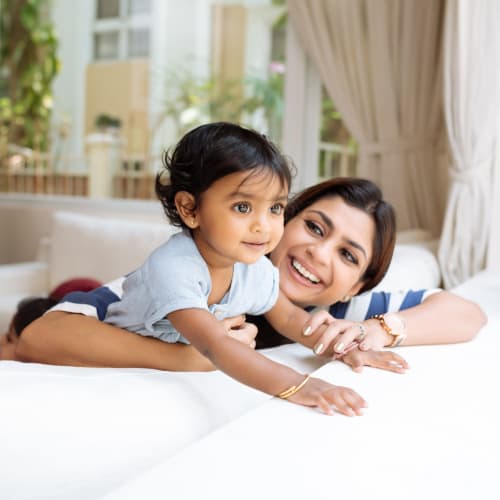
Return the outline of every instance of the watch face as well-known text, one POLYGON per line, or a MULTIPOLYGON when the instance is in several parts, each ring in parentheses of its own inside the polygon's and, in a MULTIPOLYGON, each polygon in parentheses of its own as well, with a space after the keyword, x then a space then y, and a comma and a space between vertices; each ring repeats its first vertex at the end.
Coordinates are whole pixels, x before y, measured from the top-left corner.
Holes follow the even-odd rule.
POLYGON ((403 318, 397 314, 393 313, 388 313, 384 315, 384 319, 388 327, 392 330, 394 334, 398 335, 400 334, 404 334, 406 329, 406 325, 403 318))

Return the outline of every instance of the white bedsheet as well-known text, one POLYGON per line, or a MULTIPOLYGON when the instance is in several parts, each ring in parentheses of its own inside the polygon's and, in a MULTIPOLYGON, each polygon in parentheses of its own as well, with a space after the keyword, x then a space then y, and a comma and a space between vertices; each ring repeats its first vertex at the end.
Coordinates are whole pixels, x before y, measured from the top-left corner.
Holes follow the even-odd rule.
POLYGON ((351 418, 340 416, 328 417, 310 410, 278 400, 270 400, 187 448, 106 496, 101 500, 122 500, 174 498, 178 500, 221 499, 253 500, 257 498, 375 500, 498 500, 500 496, 499 474, 500 460, 500 393, 498 389, 500 340, 500 278, 486 273, 457 290, 464 295, 479 300, 489 315, 490 322, 473 342, 449 346, 401 348, 400 352, 408 359, 412 368, 403 376, 369 369, 357 375, 339 363, 331 363, 319 369, 317 374, 332 382, 356 388, 371 404, 362 418, 351 418))
POLYGON ((405 376, 369 369, 358 375, 340 363, 322 365, 301 346, 286 346, 270 351, 269 355, 304 372, 319 370, 315 373, 334 383, 354 387, 371 404, 362 418, 327 417, 314 411, 274 399, 235 382, 219 372, 207 374, 187 373, 179 374, 137 369, 129 370, 56 367, 8 362, 0 362, 0 500, 49 499, 53 500, 200 499, 312 498, 433 500, 500 499, 497 476, 500 464, 500 394, 498 390, 500 339, 500 278, 486 273, 457 290, 482 304, 491 321, 471 343, 447 346, 401 348, 399 352, 409 360, 411 369, 405 376))
MULTIPOLYGON (((0 500, 82 500, 95 499, 155 464, 166 459, 206 434, 269 399, 267 395, 238 383, 221 372, 201 373, 176 373, 142 369, 111 369, 64 367, 1 361, 0 366, 0 500)), ((267 355, 304 372, 317 369, 322 363, 301 346, 291 345, 265 351, 267 355)))

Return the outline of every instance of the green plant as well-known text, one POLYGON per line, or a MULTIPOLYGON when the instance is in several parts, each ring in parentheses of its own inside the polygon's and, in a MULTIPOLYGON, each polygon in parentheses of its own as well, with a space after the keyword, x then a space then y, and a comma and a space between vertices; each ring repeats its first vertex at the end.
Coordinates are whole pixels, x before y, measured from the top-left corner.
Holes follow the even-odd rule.
POLYGON ((120 119, 116 117, 103 113, 96 116, 95 125, 98 129, 115 128, 120 128, 122 123, 120 119))
POLYGON ((276 124, 281 122, 282 108, 282 93, 283 83, 281 74, 271 73, 268 79, 253 77, 248 77, 236 80, 222 80, 216 77, 201 78, 196 76, 187 70, 171 70, 165 80, 165 96, 162 109, 159 115, 154 131, 168 118, 173 124, 178 137, 197 125, 211 121, 228 121, 253 126, 253 118, 258 111, 263 114, 267 122, 267 132, 271 135, 279 128, 276 124))
POLYGON ((2 0, 2 14, 0 18, 0 96, 1 100, 0 111, 0 119, 5 141, 40 150, 47 150, 49 146, 49 131, 52 102, 51 84, 59 69, 59 61, 57 57, 57 38, 48 14, 50 4, 48 0, 2 0))

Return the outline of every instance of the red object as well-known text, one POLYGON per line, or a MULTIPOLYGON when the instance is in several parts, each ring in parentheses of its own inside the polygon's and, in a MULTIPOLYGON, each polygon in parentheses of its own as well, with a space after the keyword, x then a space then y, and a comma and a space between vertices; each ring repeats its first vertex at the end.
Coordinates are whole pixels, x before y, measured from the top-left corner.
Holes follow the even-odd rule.
POLYGON ((101 286, 103 284, 95 279, 89 278, 74 278, 65 281, 59 285, 54 289, 50 292, 49 297, 58 301, 59 301, 67 294, 71 292, 80 291, 85 292, 90 291, 101 286))

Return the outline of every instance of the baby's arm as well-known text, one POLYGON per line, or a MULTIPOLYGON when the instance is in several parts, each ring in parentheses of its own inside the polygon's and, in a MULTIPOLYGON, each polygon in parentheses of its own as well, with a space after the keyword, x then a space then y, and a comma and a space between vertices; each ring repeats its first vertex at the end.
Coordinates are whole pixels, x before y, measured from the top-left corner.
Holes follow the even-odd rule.
MULTIPOLYGON (((206 310, 190 308, 169 313, 168 318, 174 327, 184 336, 205 356, 212 361, 214 365, 232 377, 241 382, 271 395, 278 395, 290 387, 300 385, 305 376, 284 365, 274 362, 238 341, 227 335, 225 330, 219 321, 206 310)), ((359 415, 366 403, 358 394, 347 388, 335 386, 319 379, 311 378, 301 389, 290 397, 290 401, 307 406, 318 407, 327 414, 332 414, 331 404, 335 406, 338 411, 346 415, 359 415)), ((308 315, 303 311, 307 320, 308 315)))
POLYGON ((273 308, 265 314, 266 319, 270 322, 274 329, 284 336, 294 341, 302 344, 312 349, 314 348, 318 338, 321 335, 328 329, 328 319, 335 320, 332 316, 325 311, 322 311, 313 315, 293 303, 280 291, 278 299, 273 308), (304 329, 307 325, 312 325, 309 331, 305 332, 304 329))

